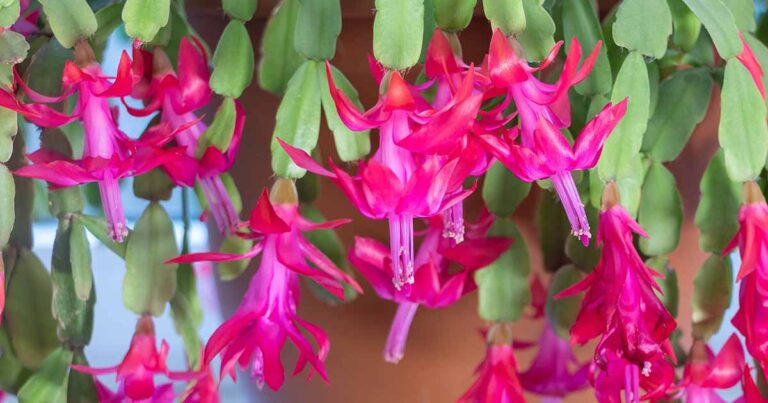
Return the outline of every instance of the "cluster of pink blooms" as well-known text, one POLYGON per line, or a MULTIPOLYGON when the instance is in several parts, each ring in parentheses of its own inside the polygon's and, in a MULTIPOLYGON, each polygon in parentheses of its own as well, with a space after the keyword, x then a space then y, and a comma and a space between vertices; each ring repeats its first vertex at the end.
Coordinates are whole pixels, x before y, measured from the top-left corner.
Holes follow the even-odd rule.
MULTIPOLYGON (((372 75, 382 90, 377 104, 363 112, 334 84, 328 65, 329 88, 341 120, 353 131, 378 129, 379 147, 369 159, 360 162, 354 176, 330 161, 327 168, 313 159, 308 152, 277 139, 296 165, 332 180, 364 217, 389 221, 389 244, 358 236, 348 258, 378 296, 399 304, 384 349, 384 359, 395 363, 403 358, 409 329, 419 306, 433 309, 447 307, 477 288, 473 273, 495 261, 512 244, 512 239, 487 235, 493 218, 485 212, 472 224, 465 223, 462 202, 476 190, 470 179, 482 176, 496 159, 526 183, 550 178, 575 236, 587 246, 592 234, 572 172, 595 167, 605 142, 625 113, 629 99, 605 106, 570 143, 561 131, 572 124, 568 90, 588 76, 600 52, 600 42, 583 61, 581 48, 574 38, 556 83, 542 82, 535 74, 554 65, 562 43, 558 43, 543 62, 534 67, 518 54, 500 30, 494 32, 487 58, 480 66, 465 63, 453 50, 446 37, 437 29, 427 51, 425 70, 428 82, 417 85, 370 59, 372 75), (414 247, 417 234, 422 237, 418 248, 414 247), (424 232, 413 229, 424 221, 424 232)), ((80 43, 63 70, 61 97, 38 94, 17 77, 15 81, 31 102, 21 102, 12 90, 0 91, 0 106, 15 110, 40 127, 59 127, 79 119, 84 129, 83 154, 78 160, 43 148, 28 155, 31 163, 14 174, 46 180, 54 189, 97 181, 111 238, 120 243, 128 233, 117 181, 161 167, 178 187, 199 185, 210 213, 221 233, 255 242, 245 254, 214 252, 189 254, 173 259, 172 263, 221 262, 261 257, 239 309, 213 333, 205 345, 201 368, 177 373, 166 368, 168 345, 163 341, 158 351, 151 317, 141 316, 124 362, 106 370, 73 365, 76 370, 95 375, 115 373, 120 387, 114 392, 97 382, 100 401, 173 401, 173 381, 184 381, 190 385, 181 396, 185 402, 215 402, 219 400, 211 363, 219 357, 219 380, 245 370, 256 383, 278 390, 286 379, 281 353, 287 340, 299 350, 294 375, 309 366, 309 374, 329 379, 324 363, 331 345, 323 329, 298 317, 300 275, 310 279, 342 300, 345 284, 362 293, 360 285, 304 237, 305 232, 338 227, 349 220, 315 223, 301 217, 294 183, 278 178, 271 191, 264 190, 246 222, 240 220, 221 178, 234 162, 246 117, 242 107, 234 100, 235 122, 227 144, 203 146, 199 140, 207 128, 198 111, 212 102, 207 55, 197 40, 181 40, 176 71, 162 50, 123 52, 115 78, 106 76, 87 44, 80 43), (143 100, 145 108, 125 107, 131 115, 146 116, 159 110, 161 119, 136 139, 120 131, 114 105, 128 97, 143 100), (75 99, 71 112, 64 113, 46 105, 75 99), (164 376, 169 382, 155 385, 155 376, 164 376)), ((632 240, 646 234, 620 204, 614 183, 607 185, 596 238, 601 248, 599 263, 587 277, 558 296, 565 297, 587 292, 569 341, 560 338, 546 318, 538 343, 513 341, 506 324, 494 324, 487 333, 487 356, 477 370, 477 380, 460 400, 466 402, 523 402, 523 390, 556 400, 591 383, 600 402, 633 401, 684 397, 689 401, 718 401, 714 390, 731 387, 741 380, 752 399, 759 399, 737 338, 732 337, 716 356, 702 341, 695 344, 682 381, 676 379, 670 337, 677 324, 658 297, 657 274, 644 263, 632 240), (570 345, 599 339, 591 364, 577 361, 570 345), (537 356, 527 370, 519 372, 513 348, 537 346, 537 356)), ((768 309, 764 303, 768 290, 768 206, 762 196, 746 203, 740 213, 741 230, 728 250, 738 247, 742 256, 740 309, 733 322, 763 370, 768 370, 768 309)))

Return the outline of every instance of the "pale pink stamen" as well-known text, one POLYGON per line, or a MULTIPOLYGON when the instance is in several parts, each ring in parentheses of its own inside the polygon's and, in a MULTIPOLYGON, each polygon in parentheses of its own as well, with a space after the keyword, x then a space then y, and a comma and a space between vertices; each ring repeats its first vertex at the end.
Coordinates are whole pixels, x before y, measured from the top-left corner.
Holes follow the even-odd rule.
POLYGON ((591 236, 590 229, 584 205, 581 200, 571 173, 569 172, 560 172, 551 178, 555 189, 562 203, 568 219, 570 223, 573 235, 580 239, 585 246, 589 245, 591 236))
POLYGON ((463 202, 458 202, 443 212, 442 218, 444 225, 442 236, 448 239, 450 246, 455 246, 463 242, 464 240, 465 229, 463 217, 463 202))
POLYGON ((419 304, 408 302, 404 302, 399 304, 389 332, 385 347, 384 356, 385 361, 392 363, 398 363, 403 357, 408 334, 419 304))
POLYGON ((399 215, 390 216, 389 220, 390 238, 390 246, 392 262, 393 278, 393 284, 397 290, 401 290, 405 284, 414 284, 414 267, 413 258, 414 254, 413 231, 413 217, 410 215, 403 214, 399 215))
POLYGON ((106 221, 107 225, 108 234, 115 242, 122 242, 124 237, 128 235, 128 230, 121 200, 119 185, 118 181, 113 176, 111 172, 106 171, 102 180, 98 182, 99 189, 106 221))
POLYGON ((639 379, 640 371, 637 366, 632 364, 625 365, 625 403, 640 403, 639 384, 639 379))
POLYGON ((215 175, 208 177, 199 179, 200 186, 214 220, 221 234, 226 235, 231 233, 238 224, 239 218, 220 176, 215 175))

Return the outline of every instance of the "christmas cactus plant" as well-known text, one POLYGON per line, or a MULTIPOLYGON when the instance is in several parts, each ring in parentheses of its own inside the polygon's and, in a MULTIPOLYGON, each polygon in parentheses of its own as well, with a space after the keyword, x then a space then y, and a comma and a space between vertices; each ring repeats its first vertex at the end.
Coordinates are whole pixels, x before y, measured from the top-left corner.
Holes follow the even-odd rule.
MULTIPOLYGON (((380 298, 398 305, 382 346, 384 362, 405 361, 418 311, 448 309, 461 300, 475 301, 485 353, 480 364, 470 360, 462 368, 476 377, 452 397, 460 402, 558 401, 572 396, 601 402, 686 401, 719 402, 727 397, 748 403, 768 401, 768 16, 763 0, 0 0, 0 398, 15 394, 21 402, 226 402, 221 385, 239 381, 275 391, 286 387, 285 365, 295 360, 293 371, 342 387, 351 381, 335 376, 328 363, 334 332, 308 319, 301 305, 349 303, 365 292, 364 299, 380 298), (112 366, 90 365, 90 344, 100 318, 96 315, 96 272, 106 264, 91 251, 103 245, 121 263, 122 295, 99 295, 99 302, 121 298, 126 314, 136 322, 130 342, 117 348, 112 366), (198 293, 202 261, 217 267, 222 280, 238 278, 248 286, 239 306, 208 332, 200 331, 206 313, 198 293), (338 66, 337 43, 351 9, 375 11, 355 20, 373 35, 358 53, 357 47, 338 46, 342 59, 366 66, 371 78, 354 80, 360 90, 376 95, 363 98, 338 66), (318 209, 324 202, 318 186, 345 196, 338 199, 360 214, 326 220, 318 209), (38 259, 32 236, 47 217, 57 224, 49 263, 38 259), (208 250, 190 250, 191 210, 199 206, 208 250), (216 44, 198 33, 211 28, 192 10, 213 9, 222 18, 216 44), (232 175, 248 166, 242 161, 269 158, 269 171, 232 175), (692 136, 697 127, 711 127, 712 148, 699 145, 692 136), (249 101, 261 90, 280 100, 266 110, 249 101), (178 334, 163 334, 156 329, 167 309, 178 334), (709 161, 690 185, 692 161, 709 161), (389 234, 374 234, 367 223, 380 219, 389 234), (327 136, 333 147, 323 158, 318 144, 327 136), (169 351, 184 351, 184 365, 170 359, 169 351), (692 187, 695 196, 685 209, 683 191, 692 187), (700 262, 680 257, 698 248, 700 262), (259 126, 273 132, 258 143, 259 126), (138 204, 143 211, 134 217, 126 206, 138 204), (298 350, 290 359, 282 353, 287 348, 298 350), (686 221, 699 230, 684 231, 686 221)), ((477 337, 477 329, 451 325, 451 332, 477 337)))

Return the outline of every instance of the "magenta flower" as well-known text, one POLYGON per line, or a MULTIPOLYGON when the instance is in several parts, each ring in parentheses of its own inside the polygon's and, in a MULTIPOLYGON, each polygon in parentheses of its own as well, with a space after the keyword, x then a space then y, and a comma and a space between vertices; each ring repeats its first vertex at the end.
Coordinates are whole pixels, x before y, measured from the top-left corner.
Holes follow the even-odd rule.
MULTIPOLYGON (((435 109, 450 108, 450 104, 458 102, 464 106, 458 106, 443 115, 421 126, 411 134, 399 141, 398 145, 414 153, 438 156, 445 161, 457 159, 463 170, 476 177, 482 176, 488 169, 494 160, 479 143, 473 133, 497 129, 512 119, 493 120, 489 116, 499 115, 496 111, 486 112, 478 109, 478 104, 484 98, 488 80, 477 73, 473 66, 466 65, 453 51, 450 44, 440 29, 436 29, 427 50, 425 64, 426 76, 436 83, 436 93, 431 106, 435 109), (472 120, 468 129, 462 120, 453 118, 473 111, 481 116, 481 120, 472 120), (454 127, 443 127, 452 119, 454 127)), ((462 242, 464 237, 463 202, 457 202, 443 212, 444 236, 454 245, 462 242)), ((460 184, 451 194, 458 194, 463 190, 460 184)))
POLYGON ((583 344, 596 337, 601 337, 595 351, 592 381, 600 401, 619 401, 621 388, 625 390, 627 401, 657 398, 664 395, 674 380, 674 370, 666 357, 675 360, 669 337, 676 327, 676 323, 656 294, 660 289, 653 277, 660 276, 643 262, 633 244, 633 233, 648 236, 619 204, 606 206, 601 212, 598 240, 602 247, 600 261, 595 268, 585 279, 560 293, 558 297, 572 296, 586 290, 586 294, 576 321, 571 330, 571 343, 583 344), (638 394, 640 386, 647 392, 643 397, 638 394))
POLYGON ((745 338, 746 347, 748 351, 764 370, 768 369, 768 308, 764 305, 768 295, 768 255, 766 251, 768 247, 768 207, 757 185, 753 183, 747 183, 748 194, 753 199, 741 207, 739 214, 740 229, 723 253, 727 254, 738 245, 741 258, 741 266, 736 280, 741 282, 739 297, 739 309, 732 320, 733 324, 745 338))
MULTIPOLYGON (((134 95, 145 100, 147 107, 143 109, 127 108, 130 113, 137 116, 147 116, 160 108, 160 124, 175 132, 173 137, 162 136, 160 144, 173 140, 185 153, 165 163, 163 167, 175 184, 181 186, 192 187, 197 179, 210 211, 220 232, 225 235, 232 233, 239 223, 239 218, 220 176, 232 166, 239 147, 245 120, 245 113, 239 102, 235 101, 235 125, 226 149, 220 149, 215 146, 210 146, 205 149, 198 149, 198 140, 208 127, 192 112, 207 105, 211 98, 211 91, 208 84, 210 74, 204 48, 194 37, 192 42, 183 37, 180 44, 178 59, 179 70, 177 74, 161 48, 156 48, 155 53, 140 52, 143 61, 136 70, 136 75, 147 65, 153 66, 149 85, 139 86, 134 90, 134 95)), ((152 138, 144 140, 152 142, 152 138)))
POLYGON ((319 175, 330 177, 364 216, 377 219, 388 218, 390 225, 390 253, 393 264, 393 284, 398 291, 405 285, 414 283, 413 244, 413 218, 418 217, 429 217, 439 214, 470 195, 474 188, 451 194, 448 191, 455 190, 467 175, 460 165, 458 158, 443 164, 438 156, 425 156, 422 163, 411 167, 407 180, 403 181, 393 170, 383 164, 375 157, 366 162, 360 162, 357 176, 352 177, 330 161, 332 172, 327 170, 313 160, 309 154, 278 139, 282 146, 297 165, 319 175))
POLYGON ((251 377, 256 379, 260 387, 265 383, 274 390, 280 389, 284 381, 284 371, 280 356, 285 340, 289 338, 299 351, 299 357, 293 374, 300 372, 308 362, 323 379, 328 380, 323 362, 328 353, 330 344, 326 335, 320 328, 301 319, 296 312, 299 300, 299 286, 298 273, 311 278, 334 295, 343 299, 342 281, 352 285, 358 292, 362 292, 358 284, 303 237, 302 232, 335 227, 349 221, 343 220, 317 224, 304 219, 299 215, 296 201, 272 204, 265 189, 251 215, 249 226, 252 233, 242 235, 260 239, 249 252, 241 255, 225 253, 200 253, 185 255, 172 260, 175 264, 199 261, 227 261, 251 258, 261 253, 262 257, 258 271, 254 275, 241 305, 233 315, 213 333, 205 348, 204 363, 208 366, 216 355, 221 355, 221 375, 228 373, 235 380, 235 366, 239 365, 242 370, 251 367, 251 377), (309 339, 302 334, 302 328, 313 337, 318 347, 318 352, 314 351, 309 339))
POLYGON ((447 238, 443 237, 443 221, 437 217, 428 220, 429 226, 415 258, 415 281, 408 295, 399 292, 392 283, 392 261, 386 246, 372 239, 356 237, 354 247, 349 254, 350 261, 372 286, 380 297, 398 303, 398 308, 387 339, 384 355, 386 361, 396 363, 404 356, 405 345, 413 318, 420 305, 433 309, 447 307, 476 288, 472 275, 475 270, 486 266, 496 260, 511 244, 511 239, 498 237, 469 239, 459 245, 451 246, 447 238), (448 269, 452 262, 459 265, 460 269, 452 271, 448 269))
MULTIPOLYGON (((563 42, 558 42, 544 61, 538 67, 532 67, 522 58, 517 55, 502 32, 498 28, 493 34, 488 56, 488 73, 492 85, 506 94, 506 103, 510 98, 514 100, 521 128, 521 146, 518 151, 511 151, 500 142, 490 145, 490 150, 498 159, 500 154, 507 157, 506 165, 517 174, 522 173, 521 179, 528 181, 551 178, 568 216, 573 232, 586 246, 591 236, 583 205, 579 197, 570 171, 577 169, 587 169, 593 167, 599 157, 602 144, 623 115, 626 107, 620 104, 605 117, 596 120, 594 125, 589 125, 578 139, 584 145, 576 147, 576 155, 570 151, 571 148, 558 130, 570 126, 570 107, 567 93, 570 88, 587 77, 599 55, 600 41, 580 67, 581 49, 577 39, 572 39, 571 48, 558 81, 553 84, 544 83, 535 77, 535 73, 548 67, 557 55, 563 42), (528 166, 524 163, 533 154, 538 155, 537 167, 528 166), (545 164, 556 168, 541 172, 535 168, 546 168, 545 164), (515 164, 510 158, 518 158, 515 164), (590 138, 581 140, 584 135, 590 138)), ((516 133, 511 136, 505 133, 506 142, 515 141, 516 133)))
POLYGON ((221 399, 218 392, 218 385, 213 376, 210 369, 208 368, 203 370, 204 375, 194 381, 191 385, 182 395, 183 403, 219 403, 221 399))
POLYGON ((488 56, 488 75, 493 86, 505 91, 507 96, 514 100, 522 129, 522 144, 531 149, 534 145, 534 130, 542 119, 548 121, 557 129, 570 127, 570 107, 567 93, 570 88, 586 78, 591 71, 598 56, 602 43, 598 42, 592 52, 583 62, 581 68, 577 68, 581 58, 581 48, 576 38, 572 38, 571 47, 558 81, 553 84, 544 83, 535 77, 534 73, 547 68, 556 57, 563 41, 557 43, 551 50, 547 58, 537 67, 530 67, 526 60, 517 55, 500 29, 496 29, 491 40, 488 56))
MULTIPOLYGON (((79 365, 71 365, 74 370, 96 376, 112 373, 116 373, 117 380, 120 384, 118 393, 110 397, 122 401, 121 396, 134 400, 152 399, 154 401, 168 401, 161 399, 155 400, 153 399, 160 397, 173 399, 173 391, 170 383, 156 387, 154 379, 155 375, 162 375, 172 381, 195 379, 202 374, 193 371, 185 372, 172 372, 165 366, 169 348, 166 342, 162 340, 160 351, 157 350, 154 329, 154 325, 150 316, 143 316, 137 321, 136 331, 132 339, 130 347, 121 364, 114 367, 98 369, 79 365)), ((105 401, 101 399, 102 394, 110 396, 109 391, 102 386, 100 393, 100 401, 105 401)))
MULTIPOLYGON (((59 97, 50 97, 34 92, 17 76, 16 81, 33 101, 44 103, 59 102, 77 93, 77 103, 72 115, 63 114, 43 104, 24 104, 16 100, 12 92, 0 91, 0 106, 19 112, 28 120, 42 127, 59 127, 79 118, 84 128, 84 145, 82 159, 72 160, 49 150, 40 150, 29 156, 33 164, 17 170, 16 175, 46 180, 54 187, 68 187, 90 182, 98 182, 102 202, 110 236, 119 243, 128 232, 121 202, 118 180, 124 178, 141 174, 154 168, 177 156, 177 149, 164 150, 154 147, 145 146, 129 138, 119 130, 113 111, 108 102, 109 98, 128 96, 132 85, 130 57, 123 51, 116 79, 112 81, 102 74, 99 64, 95 62, 91 49, 81 42, 76 49, 77 59, 85 61, 82 68, 69 61, 65 65, 62 78, 64 93, 59 97)), ((157 133, 159 138, 173 133, 157 133)))
POLYGON ((512 343, 494 343, 488 344, 486 357, 476 370, 477 378, 464 395, 458 399, 459 403, 506 403, 525 402, 522 387, 517 374, 517 363, 514 353, 512 343))
POLYGON ((574 355, 569 342, 560 338, 549 323, 547 320, 538 342, 538 350, 533 362, 526 371, 518 374, 518 378, 525 390, 547 398, 562 398, 571 393, 587 387, 588 383, 589 364, 580 364, 574 355), (575 366, 576 370, 572 371, 569 366, 575 366))
POLYGON ((724 402, 717 393, 716 389, 727 389, 737 384, 741 380, 745 361, 743 350, 738 338, 734 333, 727 341, 716 356, 703 340, 695 340, 684 372, 682 396, 687 403, 704 402, 710 402, 715 403, 724 402))
MULTIPOLYGON (((413 218, 418 217, 429 217, 441 213, 468 195, 471 191, 457 191, 468 174, 457 158, 448 162, 434 155, 417 155, 398 144, 421 126, 429 126, 433 132, 453 137, 454 133, 462 133, 470 128, 480 106, 481 97, 471 94, 472 74, 468 76, 456 97, 443 108, 434 109, 417 93, 417 89, 408 85, 397 71, 390 72, 388 87, 375 106, 363 114, 334 84, 328 64, 327 69, 330 91, 341 119, 350 129, 359 131, 379 127, 379 148, 372 159, 360 166, 358 177, 353 178, 334 167, 334 173, 329 172, 305 157, 303 151, 284 146, 297 164, 313 172, 333 178, 364 216, 378 219, 387 218, 390 225, 390 247, 394 270, 394 281, 396 288, 413 283, 413 218)), ((382 73, 374 67, 375 78, 379 79, 382 73)))
POLYGON ((586 125, 572 147, 560 131, 548 119, 540 118, 532 144, 528 146, 516 143, 519 130, 516 128, 499 137, 489 134, 481 135, 480 139, 490 153, 500 161, 520 179, 527 182, 550 178, 558 195, 561 200, 572 229, 572 233, 580 239, 585 246, 589 244, 590 230, 585 210, 570 171, 589 169, 593 168, 599 159, 605 140, 625 114, 627 99, 615 105, 609 104, 586 125))

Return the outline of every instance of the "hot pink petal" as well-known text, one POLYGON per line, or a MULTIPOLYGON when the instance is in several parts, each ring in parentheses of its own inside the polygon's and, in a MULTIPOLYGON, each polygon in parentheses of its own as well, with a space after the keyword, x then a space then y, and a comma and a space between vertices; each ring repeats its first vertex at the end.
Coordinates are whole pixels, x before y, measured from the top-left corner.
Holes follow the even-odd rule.
POLYGON ((574 152, 575 161, 573 169, 590 169, 595 166, 600 156, 604 142, 625 114, 628 100, 624 99, 619 103, 615 105, 608 104, 601 112, 588 122, 576 140, 574 147, 574 152))
POLYGON ((267 189, 264 189, 254 209, 252 210, 250 220, 250 227, 254 232, 266 234, 270 234, 286 232, 290 231, 290 227, 276 212, 269 199, 269 193, 267 189))
POLYGON ((344 93, 337 88, 333 80, 330 63, 326 61, 326 70, 329 87, 331 95, 334 100, 338 114, 341 119, 350 130, 359 131, 367 130, 379 126, 378 122, 373 121, 360 112, 344 93))
POLYGON ((298 166, 318 175, 329 177, 335 177, 335 174, 329 171, 316 162, 307 152, 299 148, 290 145, 278 137, 277 140, 281 146, 286 152, 294 163, 296 163, 298 166))
POLYGON ((195 39, 194 45, 183 37, 180 42, 179 48, 178 69, 178 77, 181 94, 181 98, 177 100, 177 112, 181 113, 201 108, 208 104, 211 98, 211 91, 208 83, 210 75, 204 50, 195 39))
POLYGON ((130 95, 133 87, 132 64, 131 60, 127 52, 123 50, 120 60, 116 77, 113 84, 102 92, 95 94, 100 97, 124 97, 130 95))
POLYGON ((494 32, 491 41, 488 57, 488 63, 491 79, 496 86, 505 87, 519 83, 528 79, 528 75, 518 56, 514 52, 501 30, 497 28, 494 32))

